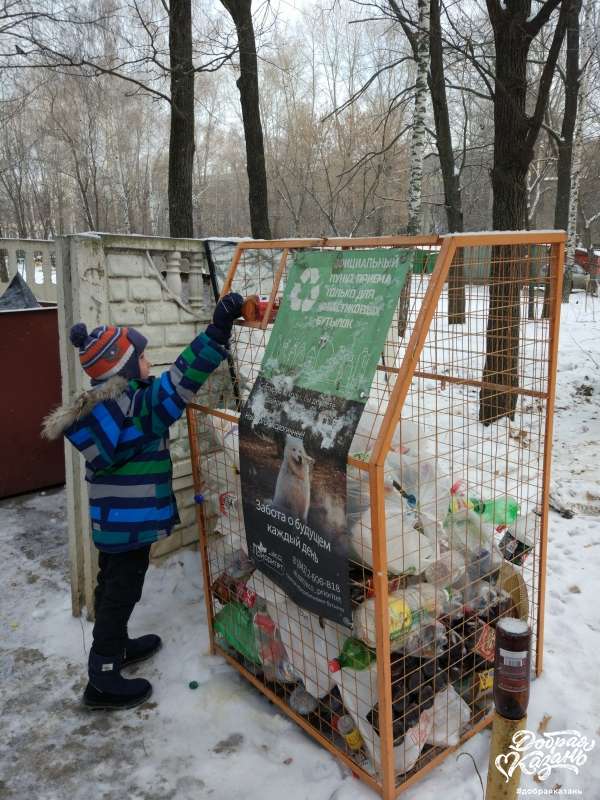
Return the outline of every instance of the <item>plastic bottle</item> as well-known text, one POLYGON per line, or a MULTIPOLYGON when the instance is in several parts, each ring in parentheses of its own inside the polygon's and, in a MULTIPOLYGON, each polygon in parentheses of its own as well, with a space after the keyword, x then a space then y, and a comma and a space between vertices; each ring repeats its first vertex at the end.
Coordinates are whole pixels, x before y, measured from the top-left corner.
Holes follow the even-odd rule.
POLYGON ((447 647, 448 642, 446 628, 441 622, 435 620, 424 625, 419 626, 408 635, 404 644, 404 651, 406 655, 430 658, 447 647))
POLYGON ((353 719, 349 714, 345 714, 338 719, 337 724, 337 730, 344 739, 347 745, 351 750, 356 751, 360 750, 363 745, 363 739, 353 719))
POLYGON ((442 555, 424 570, 424 577, 427 582, 443 588, 452 586, 458 582, 464 574, 466 568, 464 556, 459 552, 451 550, 442 555))
POLYGON ((343 668, 358 670, 366 669, 376 657, 374 652, 367 647, 363 642, 350 636, 344 643, 341 653, 334 659, 329 662, 329 672, 336 672, 343 668))
POLYGON ((531 631, 526 621, 512 618, 501 619, 496 628, 494 685, 493 690, 495 706, 498 714, 508 719, 518 720, 526 716, 530 689, 530 659, 531 631))
MULTIPOLYGON (((389 631, 393 649, 402 649, 409 634, 425 621, 430 622, 436 617, 449 613, 456 608, 448 591, 427 583, 420 583, 414 586, 392 593, 388 597, 389 631)), ((354 636, 373 649, 376 645, 375 598, 369 598, 362 603, 354 613, 354 636)))
POLYGON ((520 508, 516 500, 509 496, 502 496, 492 499, 483 499, 466 495, 466 485, 464 481, 460 480, 454 483, 450 490, 451 497, 449 511, 454 512, 465 509, 472 510, 483 517, 485 521, 491 523, 495 526, 502 525, 508 526, 514 523, 520 512, 520 508))
POLYGON ((307 716, 315 711, 319 704, 319 701, 302 686, 297 686, 291 693, 288 701, 291 708, 295 711, 303 716, 307 716))
POLYGON ((215 632, 240 654, 254 664, 260 665, 261 661, 251 612, 247 607, 240 603, 232 602, 227 604, 215 615, 213 623, 215 632))
POLYGON ((486 500, 473 510, 480 513, 485 521, 494 525, 494 527, 501 525, 508 526, 514 524, 520 512, 520 508, 516 500, 510 497, 500 497, 493 500, 486 500))
POLYGON ((464 508, 449 512, 443 524, 444 531, 450 548, 464 556, 466 562, 470 563, 475 560, 483 561, 488 572, 500 566, 503 562, 503 557, 494 540, 495 532, 493 526, 471 508, 464 508))
POLYGON ((499 543, 499 548, 506 560, 518 566, 522 566, 535 544, 536 529, 539 524, 539 518, 532 514, 527 514, 526 516, 518 517, 513 524, 507 527, 503 532, 502 537, 499 543))
POLYGON ((253 622, 259 656, 263 667, 265 679, 287 683, 292 683, 298 681, 298 676, 289 660, 277 626, 273 619, 269 616, 266 602, 261 598, 257 598, 253 610, 253 622))

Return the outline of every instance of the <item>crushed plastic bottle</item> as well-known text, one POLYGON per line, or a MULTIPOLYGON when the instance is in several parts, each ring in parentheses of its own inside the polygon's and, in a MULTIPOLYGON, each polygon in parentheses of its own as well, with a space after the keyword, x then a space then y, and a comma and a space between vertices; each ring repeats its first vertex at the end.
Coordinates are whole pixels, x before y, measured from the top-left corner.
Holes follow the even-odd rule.
POLYGON ((406 656, 429 658, 435 657, 437 653, 446 648, 448 644, 447 634, 445 625, 437 620, 421 626, 414 630, 406 639, 403 650, 406 656))
POLYGON ((268 613, 267 604, 262 598, 258 598, 253 608, 253 620, 258 650, 264 676, 268 680, 277 681, 285 683, 295 683, 298 679, 298 675, 290 662, 276 623, 268 613))
MULTIPOLYGON (((457 600, 446 590, 424 582, 393 593, 388 596, 389 628, 393 651, 403 648, 409 634, 425 622, 431 622, 438 616, 450 613, 456 608, 457 600)), ((369 598, 362 603, 354 613, 354 636, 373 649, 376 645, 375 598, 369 598)))
POLYGON ((443 525, 445 535, 451 550, 459 552, 469 563, 475 558, 481 559, 481 552, 487 553, 489 571, 499 567, 503 561, 503 557, 494 540, 495 531, 492 525, 484 520, 481 515, 470 508, 464 507, 448 513, 443 525))
POLYGON ((466 568, 464 556, 459 552, 451 550, 442 555, 434 562, 427 567, 424 572, 424 577, 427 582, 442 588, 449 587, 459 583, 465 572, 466 568))

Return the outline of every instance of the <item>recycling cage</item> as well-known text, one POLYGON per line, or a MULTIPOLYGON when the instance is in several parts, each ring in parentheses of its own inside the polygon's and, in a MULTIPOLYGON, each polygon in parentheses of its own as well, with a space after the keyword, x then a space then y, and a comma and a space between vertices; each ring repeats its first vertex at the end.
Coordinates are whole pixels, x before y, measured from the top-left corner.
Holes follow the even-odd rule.
POLYGON ((493 627, 500 615, 526 618, 532 630, 531 663, 533 678, 542 672, 544 605, 553 411, 565 235, 557 230, 435 236, 249 241, 238 243, 223 290, 270 296, 262 322, 236 321, 229 357, 209 379, 225 386, 214 406, 190 404, 188 416, 205 597, 212 653, 217 653, 386 800, 394 798, 492 720, 493 627), (368 623, 376 658, 366 669, 329 670, 328 663, 339 654, 351 631, 301 609, 258 569, 236 586, 223 578, 234 554, 247 549, 242 512, 237 427, 239 412, 257 378, 271 327, 270 310, 283 294, 289 260, 298 252, 376 248, 409 250, 416 266, 406 284, 388 334, 360 424, 360 454, 351 448, 347 463, 347 483, 367 496, 369 510, 347 527, 352 546, 349 569, 353 614, 368 597, 375 608, 368 623), (461 608, 430 607, 419 623, 439 639, 407 655, 390 635, 389 597, 394 592, 413 586, 424 593, 423 566, 442 556, 468 561, 460 520, 478 518, 482 552, 490 549, 484 534, 492 525, 494 554, 507 530, 496 518, 484 527, 483 502, 500 498, 518 511, 520 538, 531 549, 517 558, 509 548, 499 564, 491 558, 488 574, 463 572, 461 608), (297 677, 320 703, 305 717, 287 703, 297 684, 279 682, 238 651, 212 627, 215 616, 232 601, 241 606, 255 595, 263 599, 297 677), (339 715, 348 713, 358 731, 360 747, 337 731, 339 715), (402 490, 411 468, 417 476, 416 497, 402 490), (392 514, 390 494, 398 490, 403 502, 400 513, 392 514), (476 584, 477 614, 463 601, 476 584), (421 268, 433 256, 436 262, 432 273, 421 268), (412 461, 403 461, 407 436, 412 461))

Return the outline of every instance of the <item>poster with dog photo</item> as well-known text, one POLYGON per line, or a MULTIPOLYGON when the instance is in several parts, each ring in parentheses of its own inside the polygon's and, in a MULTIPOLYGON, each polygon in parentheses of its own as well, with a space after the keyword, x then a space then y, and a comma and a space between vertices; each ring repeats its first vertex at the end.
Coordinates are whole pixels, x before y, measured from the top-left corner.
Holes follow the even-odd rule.
POLYGON ((240 416, 239 439, 243 510, 249 554, 259 569, 281 587, 297 604, 318 615, 350 627, 352 619, 348 572, 348 536, 346 520, 346 466, 349 449, 372 383, 374 374, 411 262, 410 251, 384 250, 299 254, 290 268, 282 301, 264 356, 259 377, 240 416))

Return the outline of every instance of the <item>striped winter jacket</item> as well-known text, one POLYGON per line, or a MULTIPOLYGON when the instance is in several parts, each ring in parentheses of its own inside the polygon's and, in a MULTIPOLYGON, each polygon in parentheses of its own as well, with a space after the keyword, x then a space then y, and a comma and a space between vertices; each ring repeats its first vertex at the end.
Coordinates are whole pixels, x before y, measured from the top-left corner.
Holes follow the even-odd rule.
POLYGON ((84 455, 86 462, 86 479, 89 484, 89 504, 93 540, 98 549, 107 552, 121 552, 134 549, 168 536, 180 520, 172 487, 172 464, 169 451, 168 429, 182 414, 186 406, 210 374, 226 356, 226 351, 203 332, 180 355, 172 366, 158 377, 147 380, 129 380, 116 376, 82 394, 71 404, 55 410, 44 421, 43 433, 48 438, 57 438, 63 434, 84 455))

